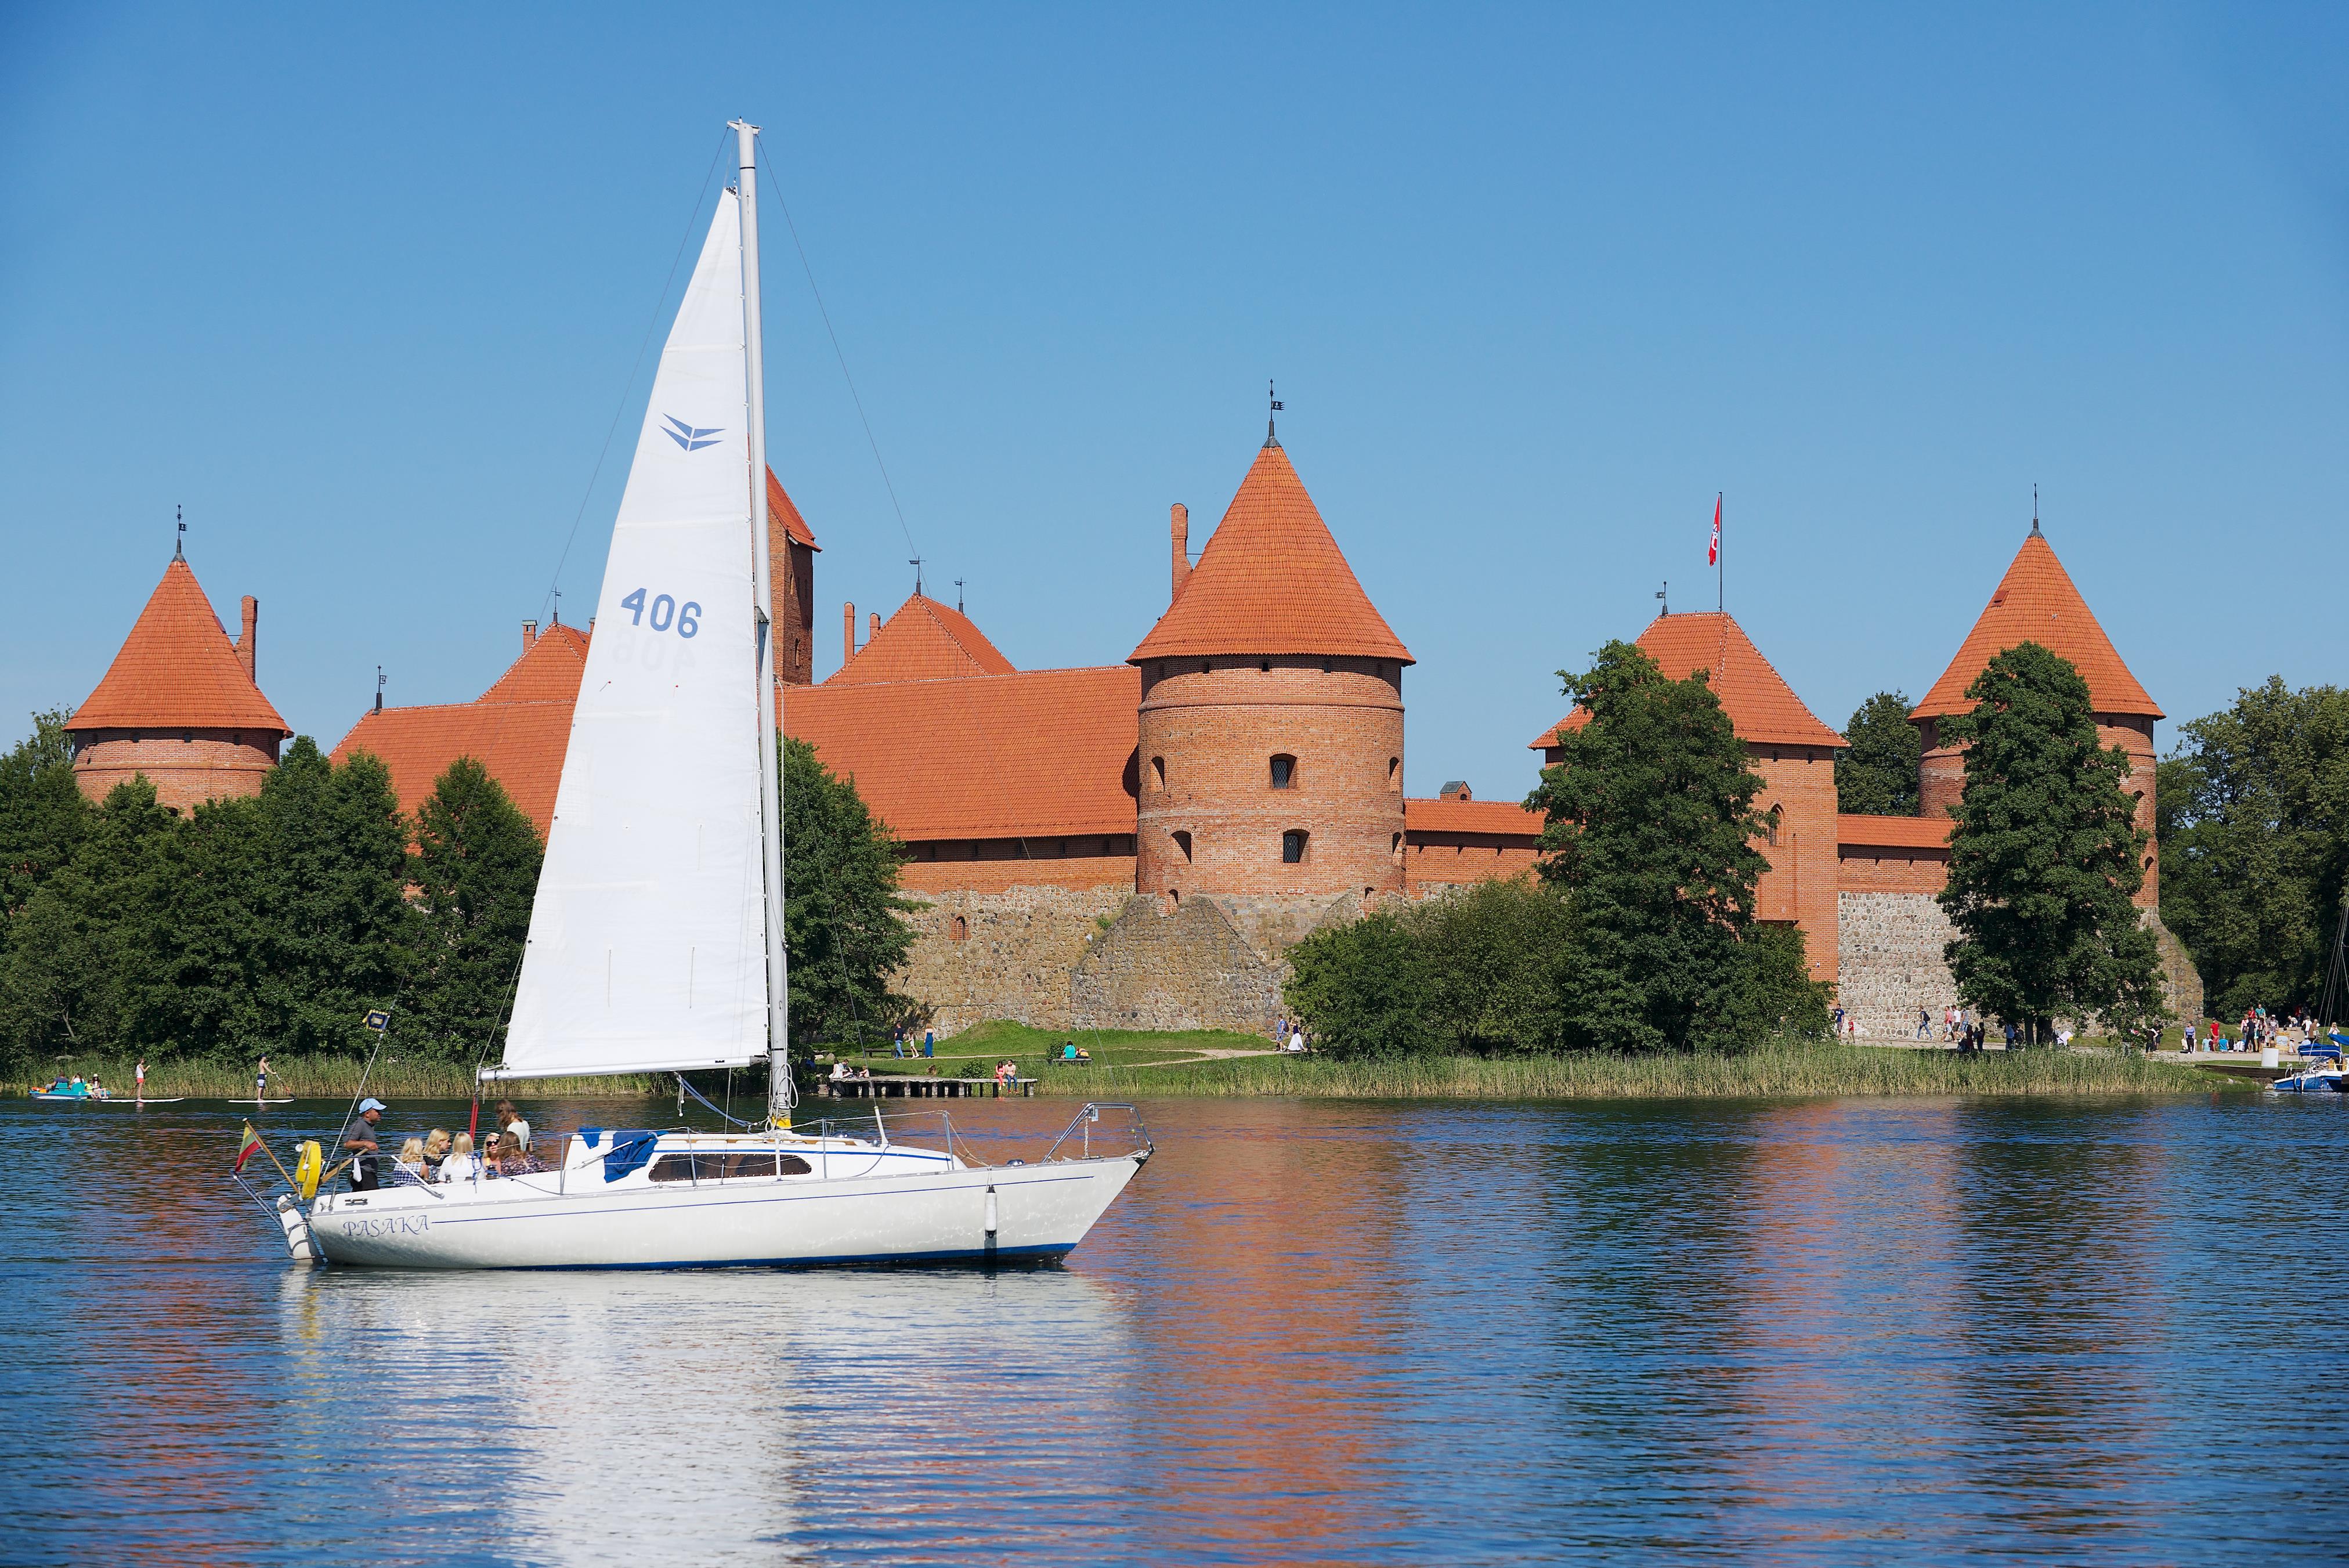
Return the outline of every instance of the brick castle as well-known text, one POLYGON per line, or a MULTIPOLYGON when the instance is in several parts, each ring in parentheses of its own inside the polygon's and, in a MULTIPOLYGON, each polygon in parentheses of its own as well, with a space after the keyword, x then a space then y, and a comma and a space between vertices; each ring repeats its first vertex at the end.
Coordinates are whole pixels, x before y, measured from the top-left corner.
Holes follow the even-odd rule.
MULTIPOLYGON (((778 569, 781 723, 846 776, 904 843, 919 938, 899 987, 931 1008, 942 1033, 1000 1016, 1048 1028, 1219 1026, 1257 1032, 1279 1011, 1286 950, 1309 932, 1389 900, 1529 871, 1542 824, 1513 801, 1475 801, 1464 784, 1423 800, 1404 797, 1404 672, 1415 660, 1364 592, 1272 429, 1194 565, 1185 506, 1171 508, 1168 608, 1119 664, 1019 671, 965 615, 916 592, 886 620, 872 615, 860 645, 854 606, 843 607, 843 667, 812 682, 815 536, 770 473, 771 544, 778 569)), ((1952 660, 1911 713, 1924 744, 1920 817, 1840 815, 1833 760, 1847 742, 1806 707, 1730 615, 1660 615, 1636 640, 1672 677, 1706 671, 1764 784, 1759 918, 1803 929, 1815 978, 1829 981, 1868 1036, 1906 1035, 1920 1004, 1938 1011, 1956 994, 1940 953, 1951 931, 1938 905, 1963 759, 1936 731, 1989 659, 2027 638, 2069 658, 2088 682, 2102 737, 2129 753, 2140 827, 2153 831, 2153 701, 2130 673, 2036 524, 1952 660)), ((243 599, 242 637, 230 640, 184 560, 175 557, 111 668, 70 722, 78 775, 90 797, 144 772, 168 805, 256 792, 288 732, 258 687, 254 659, 257 604, 243 599)), ((475 701, 365 712, 333 754, 376 753, 411 811, 458 755, 480 758, 544 833, 549 826, 591 628, 524 623, 521 656, 475 701)), ((2199 981, 2158 919, 2158 860, 2149 847, 2141 906, 2161 939, 2176 1009, 2199 1013, 2199 981)), ((1529 742, 1550 762, 1570 712, 1529 742)))

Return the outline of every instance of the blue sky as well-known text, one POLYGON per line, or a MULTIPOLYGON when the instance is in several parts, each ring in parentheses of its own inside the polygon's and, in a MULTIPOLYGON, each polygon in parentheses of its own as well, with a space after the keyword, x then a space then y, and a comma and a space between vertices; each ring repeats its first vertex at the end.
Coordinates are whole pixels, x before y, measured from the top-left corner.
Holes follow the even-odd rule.
POLYGON ((1529 739, 1560 711, 1555 670, 1643 626, 1667 577, 1676 608, 1711 607, 1703 540, 1715 491, 1727 493, 1729 607, 1829 724, 1880 687, 1920 695, 1952 653, 2026 531, 2035 482, 2049 537, 2140 679, 2178 722, 2276 672, 2296 685, 2339 679, 2328 601, 2348 566, 2349 11, 2333 7, 1179 8, 140 8, 0 9, 0 738, 92 688, 171 555, 172 506, 187 505, 191 560, 218 607, 260 596, 262 684, 294 726, 332 744, 363 709, 383 664, 392 703, 467 700, 495 678, 559 580, 568 619, 587 616, 650 369, 638 358, 730 115, 759 120, 905 515, 902 531, 779 213, 767 213, 770 427, 774 463, 819 535, 819 674, 838 663, 838 602, 891 610, 910 588, 913 553, 1021 668, 1121 661, 1164 606, 1167 503, 1187 502, 1201 542, 1260 442, 1266 379, 1280 381, 1283 441, 1372 597, 1420 661, 1407 680, 1412 791, 1464 776, 1486 797, 1530 786, 1529 739))

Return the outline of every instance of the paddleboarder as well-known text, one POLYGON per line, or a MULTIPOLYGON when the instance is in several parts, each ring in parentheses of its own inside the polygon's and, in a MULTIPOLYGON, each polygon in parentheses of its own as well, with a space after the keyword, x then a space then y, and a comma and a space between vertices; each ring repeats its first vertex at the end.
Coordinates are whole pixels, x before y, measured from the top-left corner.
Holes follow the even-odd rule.
POLYGON ((264 1054, 259 1060, 256 1075, 255 1098, 257 1106, 265 1101, 267 1082, 269 1075, 269 1065, 264 1054))
POLYGON ((134 1098, 136 1103, 143 1103, 143 1091, 144 1082, 147 1075, 144 1062, 142 1057, 137 1064, 135 1070, 135 1088, 134 1098))

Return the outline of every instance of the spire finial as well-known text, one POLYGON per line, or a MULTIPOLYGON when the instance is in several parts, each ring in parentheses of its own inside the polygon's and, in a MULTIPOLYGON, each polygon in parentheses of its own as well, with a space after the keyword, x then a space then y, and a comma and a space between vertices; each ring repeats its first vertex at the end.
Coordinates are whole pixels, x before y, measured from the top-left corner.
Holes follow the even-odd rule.
POLYGON ((1653 597, 1660 602, 1660 617, 1669 616, 1668 587, 1668 580, 1664 580, 1653 597))
POLYGON ((965 613, 964 597, 963 590, 966 579, 957 578, 953 581, 957 589, 957 610, 958 614, 965 613))
POLYGON ((2039 515, 2038 494, 2037 487, 2034 482, 2033 488, 2033 500, 2032 524, 2030 532, 2032 537, 2043 537, 2039 515))
POLYGON ((1274 421, 1271 416, 1283 409, 1283 404, 1278 398, 1274 383, 1269 379, 1268 383, 1268 410, 1267 437, 1264 446, 1268 449, 1278 449, 1280 445, 1277 438, 1274 421))
POLYGON ((384 667, 378 663, 374 702, 374 711, 379 713, 383 707, 383 693, 385 683, 384 667))
POLYGON ((908 559, 908 564, 916 567, 916 580, 915 590, 916 597, 923 597, 923 587, 922 567, 924 564, 924 558, 917 556, 908 559))
POLYGON ((551 614, 551 626, 560 626, 560 602, 561 591, 558 587, 552 590, 553 601, 553 608, 551 614))
POLYGON ((184 560, 184 541, 185 528, 183 505, 175 505, 176 533, 174 560, 184 560))

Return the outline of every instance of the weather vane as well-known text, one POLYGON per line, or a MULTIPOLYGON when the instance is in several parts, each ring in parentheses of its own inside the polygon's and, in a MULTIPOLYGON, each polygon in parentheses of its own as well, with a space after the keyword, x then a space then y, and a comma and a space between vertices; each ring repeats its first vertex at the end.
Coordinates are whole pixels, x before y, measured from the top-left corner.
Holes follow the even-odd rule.
POLYGON ((1660 615, 1669 616, 1668 591, 1668 578, 1653 596, 1661 604, 1660 615))
POLYGON ((915 566, 916 573, 916 579, 915 593, 916 597, 921 597, 923 592, 922 568, 925 559, 917 556, 908 559, 908 564, 915 566))
POLYGON ((184 559, 184 541, 185 528, 183 505, 175 505, 175 517, 177 531, 175 542, 175 559, 184 559))
POLYGON ((2039 501, 2037 486, 2034 482, 2032 525, 2031 532, 2033 536, 2041 536, 2042 533, 2039 514, 2039 501))
POLYGON ((554 604, 551 618, 551 626, 560 626, 560 605, 561 590, 557 587, 552 590, 554 604))
POLYGON ((383 665, 378 664, 374 706, 375 711, 381 712, 383 705, 383 695, 386 680, 383 665))
POLYGON ((957 589, 957 609, 958 614, 964 613, 964 596, 963 591, 965 579, 957 578, 953 581, 957 589))

